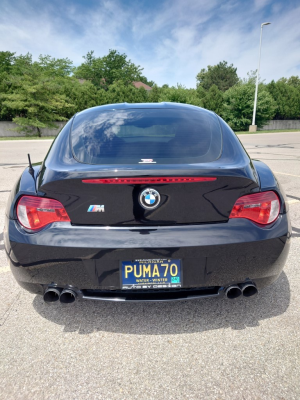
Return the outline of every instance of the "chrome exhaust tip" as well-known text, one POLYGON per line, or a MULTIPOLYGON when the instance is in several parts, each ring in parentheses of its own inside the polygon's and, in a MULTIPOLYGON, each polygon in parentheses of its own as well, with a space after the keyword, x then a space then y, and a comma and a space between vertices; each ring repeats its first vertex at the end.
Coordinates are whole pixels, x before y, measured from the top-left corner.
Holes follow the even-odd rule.
POLYGON ((53 287, 49 287, 45 292, 43 296, 44 301, 49 304, 52 303, 56 302, 60 299, 61 289, 59 288, 53 287))
POLYGON ((64 289, 61 293, 59 299, 61 303, 66 304, 70 304, 75 302, 77 297, 77 293, 71 289, 64 289))
POLYGON ((245 283, 240 285, 241 290, 244 297, 250 297, 254 296, 258 293, 258 289, 257 289, 256 285, 251 282, 247 283, 245 283))
POLYGON ((238 285, 231 285, 233 286, 229 286, 225 291, 225 294, 228 299, 233 299, 237 298, 242 295, 242 291, 238 285))

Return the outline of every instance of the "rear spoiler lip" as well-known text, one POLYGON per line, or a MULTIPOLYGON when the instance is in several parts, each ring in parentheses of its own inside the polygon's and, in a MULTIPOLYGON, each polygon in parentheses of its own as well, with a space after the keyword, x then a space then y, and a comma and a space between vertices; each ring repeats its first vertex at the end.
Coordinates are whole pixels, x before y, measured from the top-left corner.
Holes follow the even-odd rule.
POLYGON ((86 184, 162 184, 187 183, 215 181, 218 178, 214 177, 191 177, 183 176, 179 177, 167 176, 156 176, 154 177, 138 177, 106 178, 96 179, 98 178, 87 179, 83 179, 82 182, 86 184))
POLYGON ((229 163, 222 163, 218 161, 205 164, 184 164, 172 165, 168 164, 160 165, 151 165, 151 169, 148 165, 136 165, 132 164, 128 165, 91 165, 76 163, 76 165, 49 164, 46 162, 39 176, 38 185, 39 189, 51 182, 59 180, 72 179, 78 179, 82 180, 93 179, 136 178, 159 177, 177 178, 175 177, 201 178, 235 177, 246 178, 253 181, 259 186, 259 179, 251 160, 247 159, 233 161, 229 163))

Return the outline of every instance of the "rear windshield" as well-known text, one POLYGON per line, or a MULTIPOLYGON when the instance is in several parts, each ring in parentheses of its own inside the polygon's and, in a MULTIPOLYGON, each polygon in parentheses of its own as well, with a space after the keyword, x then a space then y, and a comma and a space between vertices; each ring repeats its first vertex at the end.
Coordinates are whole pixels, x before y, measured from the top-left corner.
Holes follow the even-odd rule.
POLYGON ((95 108, 76 116, 73 123, 71 138, 75 158, 82 163, 93 164, 148 164, 152 163, 161 164, 178 164, 211 162, 219 157, 221 150, 222 142, 220 126, 217 118, 214 114, 203 110, 167 109, 129 109, 103 110, 95 108))

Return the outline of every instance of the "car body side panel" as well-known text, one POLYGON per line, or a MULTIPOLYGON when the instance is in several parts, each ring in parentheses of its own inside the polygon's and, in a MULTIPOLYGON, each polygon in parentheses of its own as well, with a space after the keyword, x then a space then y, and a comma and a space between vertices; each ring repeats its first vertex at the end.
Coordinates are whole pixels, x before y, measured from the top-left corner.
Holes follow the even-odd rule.
POLYGON ((36 187, 36 183, 37 177, 41 167, 41 163, 38 163, 33 166, 34 176, 31 175, 29 171, 29 166, 25 169, 13 187, 10 193, 6 208, 5 214, 11 219, 16 219, 16 214, 15 209, 16 203, 19 197, 23 195, 27 195, 36 196, 37 194, 36 187))
POLYGON ((288 206, 286 196, 284 191, 282 187, 276 177, 268 166, 264 162, 257 160, 253 160, 253 164, 258 174, 260 181, 260 190, 263 191, 270 191, 268 190, 274 191, 279 195, 281 202, 280 212, 285 214, 288 210, 288 206))

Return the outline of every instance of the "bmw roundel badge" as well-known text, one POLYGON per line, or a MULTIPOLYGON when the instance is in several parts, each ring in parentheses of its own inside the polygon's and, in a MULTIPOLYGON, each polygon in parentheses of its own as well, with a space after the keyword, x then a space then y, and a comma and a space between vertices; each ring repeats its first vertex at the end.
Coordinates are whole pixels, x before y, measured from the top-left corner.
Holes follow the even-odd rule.
POLYGON ((161 199, 160 196, 159 192, 156 190, 151 188, 147 188, 140 193, 139 200, 140 204, 144 209, 151 210, 155 209, 159 204, 161 199))

